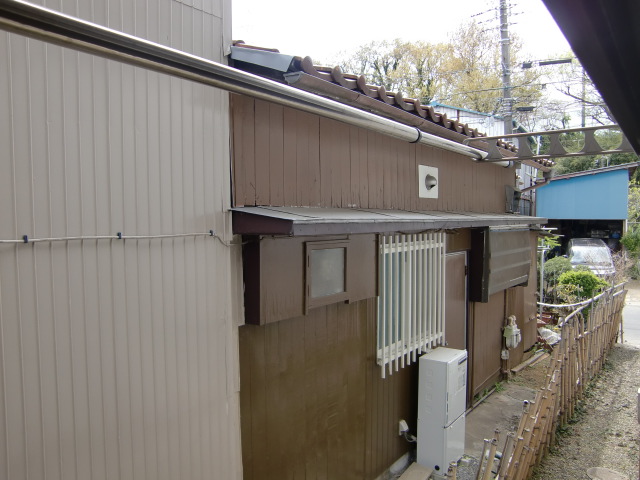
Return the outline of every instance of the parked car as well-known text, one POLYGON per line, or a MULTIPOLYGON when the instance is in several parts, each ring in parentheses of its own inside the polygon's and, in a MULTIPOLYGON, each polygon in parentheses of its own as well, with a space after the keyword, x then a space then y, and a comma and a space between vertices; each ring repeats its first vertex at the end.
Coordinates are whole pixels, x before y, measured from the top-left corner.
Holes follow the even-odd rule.
POLYGON ((574 268, 580 265, 588 267, 593 273, 599 276, 606 277, 613 275, 615 272, 615 268, 611 252, 609 248, 602 239, 590 238, 574 238, 569 241, 567 255, 571 263, 574 268))

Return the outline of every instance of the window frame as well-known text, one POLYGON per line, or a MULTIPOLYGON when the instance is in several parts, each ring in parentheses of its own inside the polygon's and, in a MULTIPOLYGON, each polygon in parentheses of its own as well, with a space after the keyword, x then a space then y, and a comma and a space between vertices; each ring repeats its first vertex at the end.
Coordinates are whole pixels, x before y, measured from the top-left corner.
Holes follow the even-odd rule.
POLYGON ((444 318, 445 298, 444 294, 446 250, 446 234, 442 232, 424 232, 419 234, 392 234, 379 236, 378 264, 379 270, 379 291, 376 320, 376 340, 377 362, 381 368, 383 379, 387 370, 389 374, 417 360, 418 356, 428 349, 444 344, 444 318), (400 268, 400 262, 408 264, 400 268), (387 255, 391 261, 386 262, 387 255))
POLYGON ((305 313, 308 313, 310 309, 337 303, 348 301, 350 297, 348 278, 348 269, 349 249, 350 243, 348 239, 338 240, 312 241, 305 242, 305 313), (311 255, 313 251, 322 250, 329 250, 332 249, 344 249, 344 266, 343 277, 344 291, 319 297, 311 297, 312 280, 311 255))

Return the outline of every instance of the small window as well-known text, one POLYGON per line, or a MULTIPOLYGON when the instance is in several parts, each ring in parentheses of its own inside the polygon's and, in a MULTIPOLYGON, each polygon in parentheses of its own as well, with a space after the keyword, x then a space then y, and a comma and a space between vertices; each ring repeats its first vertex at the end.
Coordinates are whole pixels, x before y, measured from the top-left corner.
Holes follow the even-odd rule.
POLYGON ((306 309, 330 304, 348 300, 348 291, 346 270, 349 241, 331 241, 327 242, 306 242, 306 309))

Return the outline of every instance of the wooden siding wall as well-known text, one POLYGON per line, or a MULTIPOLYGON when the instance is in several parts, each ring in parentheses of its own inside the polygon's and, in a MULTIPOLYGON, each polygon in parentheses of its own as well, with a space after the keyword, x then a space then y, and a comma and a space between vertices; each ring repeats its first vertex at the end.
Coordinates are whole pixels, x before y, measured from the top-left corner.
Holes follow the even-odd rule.
POLYGON ((505 291, 490 296, 488 303, 471 302, 472 324, 469 341, 472 352, 471 375, 471 396, 479 393, 485 388, 496 382, 500 378, 501 362, 500 353, 502 349, 502 328, 504 321, 505 291))
POLYGON ((417 363, 382 379, 375 358, 376 332, 375 320, 376 300, 371 299, 350 304, 338 304, 311 310, 309 315, 261 326, 245 325, 240 328, 242 449, 245 480, 316 479, 373 480, 412 447, 397 435, 398 419, 405 418, 415 433, 417 408, 417 363))
MULTIPOLYGON (((240 266, 239 247, 227 247, 213 237, 188 237, 171 239, 79 240, 0 245, 0 479, 241 479, 237 341, 238 303, 231 302, 240 266)), ((0 239, 111 235, 149 235, 215 231, 227 242, 231 240, 229 216, 223 212, 230 204, 228 96, 223 92, 0 31, 0 239)), ((58 0, 45 2, 48 7, 221 61, 224 1, 82 1, 58 0)))
MULTIPOLYGON (((262 324, 300 316, 305 313, 305 282, 305 243, 318 241, 319 237, 269 237, 258 239, 253 237, 245 240, 243 259, 245 295, 245 323, 262 324)), ((349 243, 349 251, 347 255, 347 287, 349 294, 349 303, 377 296, 377 236, 372 235, 323 236, 321 241, 344 240, 349 243)))
POLYGON ((514 169, 474 162, 464 156, 427 146, 410 144, 386 136, 307 113, 238 95, 232 95, 234 179, 234 206, 266 205, 344 207, 489 212, 505 212, 505 185, 514 183, 514 169), (439 168, 439 199, 418 199, 417 173, 419 163, 439 168))

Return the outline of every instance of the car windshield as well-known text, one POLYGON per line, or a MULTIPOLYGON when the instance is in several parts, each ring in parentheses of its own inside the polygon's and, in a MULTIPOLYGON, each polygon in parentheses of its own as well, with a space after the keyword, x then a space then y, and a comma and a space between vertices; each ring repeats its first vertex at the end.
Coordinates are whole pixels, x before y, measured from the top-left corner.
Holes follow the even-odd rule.
POLYGON ((611 265, 611 260, 609 254, 605 246, 604 248, 589 246, 572 246, 571 253, 570 262, 575 265, 577 264, 594 265, 611 265))

